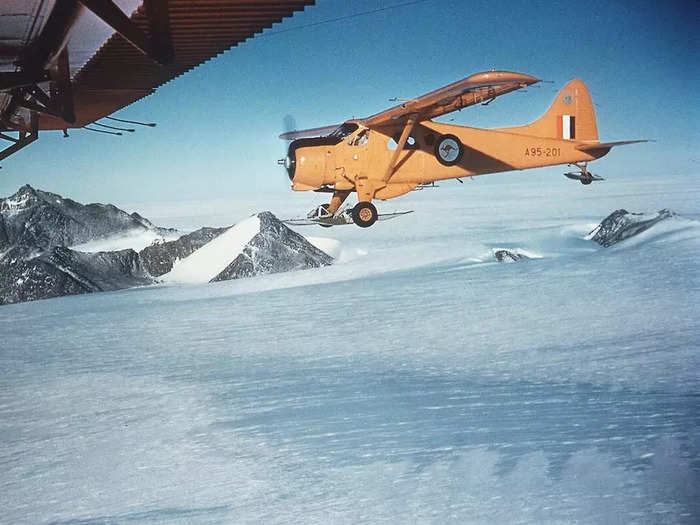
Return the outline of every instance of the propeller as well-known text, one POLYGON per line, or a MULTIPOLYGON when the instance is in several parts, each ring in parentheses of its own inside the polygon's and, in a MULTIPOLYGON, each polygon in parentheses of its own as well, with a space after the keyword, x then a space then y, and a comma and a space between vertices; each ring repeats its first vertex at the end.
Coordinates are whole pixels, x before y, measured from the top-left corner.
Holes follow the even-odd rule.
MULTIPOLYGON (((284 133, 279 137, 283 137, 293 132, 297 129, 297 126, 295 118, 292 115, 288 114, 283 118, 283 123, 284 133)), ((291 140, 290 138, 286 140, 291 140)))
POLYGON ((277 163, 284 167, 290 180, 293 180, 293 161, 289 156, 288 149, 289 145, 293 139, 291 138, 284 138, 288 135, 293 134, 296 127, 296 119, 291 115, 287 114, 283 119, 283 125, 284 133, 280 137, 287 141, 287 147, 282 158, 278 159, 277 163))

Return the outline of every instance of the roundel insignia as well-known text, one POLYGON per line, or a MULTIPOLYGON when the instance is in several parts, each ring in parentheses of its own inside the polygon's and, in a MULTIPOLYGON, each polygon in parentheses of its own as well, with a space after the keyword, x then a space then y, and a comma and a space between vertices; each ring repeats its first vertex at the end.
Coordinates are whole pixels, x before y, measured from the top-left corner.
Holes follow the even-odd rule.
POLYGON ((441 164, 448 166, 452 166, 459 162, 463 154, 463 145, 457 137, 453 135, 443 135, 437 140, 435 147, 435 153, 436 157, 441 164))
POLYGON ((573 98, 571 94, 569 93, 568 93, 564 95, 563 100, 564 104, 569 105, 573 102, 573 98))

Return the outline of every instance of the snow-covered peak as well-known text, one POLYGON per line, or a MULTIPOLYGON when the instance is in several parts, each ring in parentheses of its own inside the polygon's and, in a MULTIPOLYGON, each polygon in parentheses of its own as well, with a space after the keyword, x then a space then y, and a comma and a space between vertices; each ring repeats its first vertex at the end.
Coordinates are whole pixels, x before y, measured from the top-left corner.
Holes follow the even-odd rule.
POLYGON ((0 199, 0 214, 8 216, 13 216, 22 211, 30 207, 34 204, 37 197, 36 191, 32 187, 27 184, 19 188, 17 192, 11 196, 4 199, 0 199))
POLYGON ((260 220, 257 216, 253 216, 235 225, 184 259, 176 262, 170 272, 164 275, 162 279, 167 282, 196 283, 205 283, 210 281, 223 271, 243 250, 248 242, 260 231, 260 220))
POLYGON ((23 185, 14 195, 0 200, 0 245, 19 244, 47 249, 56 246, 72 246, 109 238, 129 236, 133 237, 139 233, 150 233, 152 237, 172 238, 177 232, 156 227, 146 219, 137 214, 131 215, 111 204, 94 203, 85 205, 53 193, 35 189, 28 185, 23 185))
POLYGON ((172 270, 163 276, 163 281, 186 283, 201 283, 250 277, 259 275, 308 269, 331 265, 333 258, 309 242, 303 237, 289 228, 270 212, 262 212, 235 225, 185 258, 175 263, 172 270))
POLYGON ((30 184, 26 184, 21 186, 15 194, 9 198, 21 198, 31 196, 36 196, 36 191, 30 184))

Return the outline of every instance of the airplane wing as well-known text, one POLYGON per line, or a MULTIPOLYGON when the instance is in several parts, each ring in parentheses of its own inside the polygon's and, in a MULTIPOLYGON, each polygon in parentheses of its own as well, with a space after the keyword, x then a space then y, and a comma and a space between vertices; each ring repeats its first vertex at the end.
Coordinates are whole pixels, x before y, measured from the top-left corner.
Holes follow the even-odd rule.
MULTIPOLYGON (((73 84, 76 121, 71 127, 81 127, 153 93, 156 88, 244 41, 308 5, 316 0, 259 1, 254 3, 244 3, 239 0, 168 0, 169 29, 175 59, 165 67, 160 65, 133 46, 119 33, 114 33, 97 52, 73 78, 73 84)), ((143 5, 129 17, 137 27, 148 27, 146 11, 143 5)), ((65 123, 54 118, 41 118, 39 129, 62 129, 66 127, 65 123)))
POLYGON ((0 0, 0 161, 37 139, 40 130, 63 130, 83 127, 153 93, 156 88, 246 40, 312 4, 315 0, 56 0, 0 0), (2 132, 17 132, 17 138, 2 132))
POLYGON ((475 74, 419 97, 412 99, 362 120, 363 125, 372 128, 403 125, 409 116, 415 117, 417 121, 427 120, 436 117, 479 103, 487 103, 499 96, 541 81, 535 77, 520 73, 504 71, 488 71, 475 74))

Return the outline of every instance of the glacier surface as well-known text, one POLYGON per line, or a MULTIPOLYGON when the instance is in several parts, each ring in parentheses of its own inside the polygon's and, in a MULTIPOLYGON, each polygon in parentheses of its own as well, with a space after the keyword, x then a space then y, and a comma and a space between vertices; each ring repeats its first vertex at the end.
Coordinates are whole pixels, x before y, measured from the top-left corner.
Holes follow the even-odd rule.
MULTIPOLYGON (((379 205, 381 210, 416 209, 413 214, 369 228, 297 229, 338 254, 334 266, 209 284, 173 284, 10 305, 0 308, 0 523, 698 523, 700 519, 700 211, 698 178, 637 179, 623 176, 588 188, 528 172, 421 192, 379 205), (604 217, 617 208, 643 213, 669 208, 678 215, 607 249, 585 238, 604 217), (499 264, 492 254, 499 248, 534 256, 513 264, 499 264)), ((259 209, 272 209, 278 217, 293 216, 320 200, 318 196, 283 195, 276 203, 272 195, 238 205, 214 203, 142 211, 162 224, 193 229, 203 224, 231 224, 259 209)))

